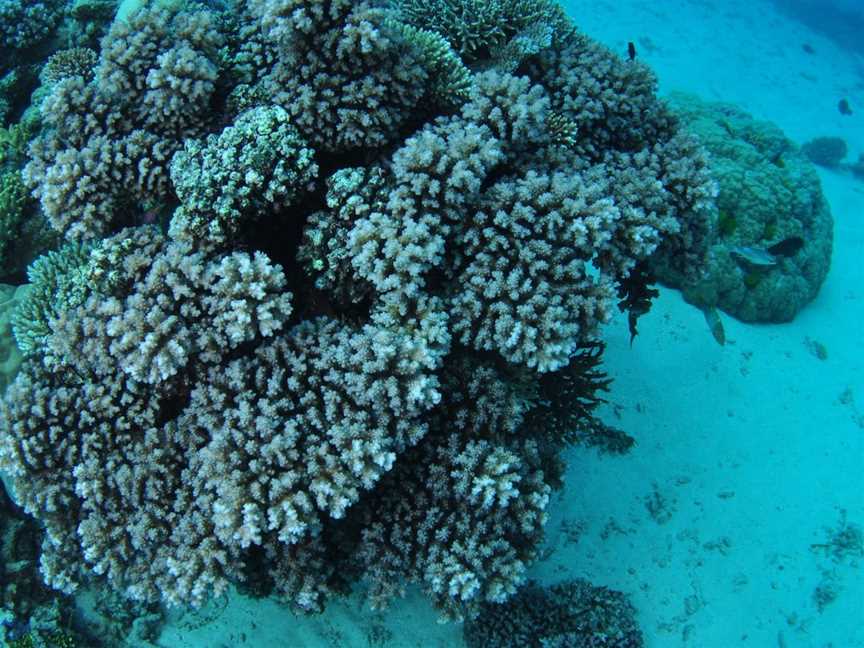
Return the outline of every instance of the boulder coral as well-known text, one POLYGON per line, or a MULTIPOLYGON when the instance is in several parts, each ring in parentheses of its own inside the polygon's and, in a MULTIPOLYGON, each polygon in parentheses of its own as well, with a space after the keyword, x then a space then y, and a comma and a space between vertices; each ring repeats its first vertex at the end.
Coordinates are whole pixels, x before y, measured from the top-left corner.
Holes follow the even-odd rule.
POLYGON ((833 220, 816 171, 809 159, 773 124, 759 121, 735 106, 705 102, 689 95, 675 95, 670 106, 700 139, 710 154, 710 168, 719 188, 713 221, 713 232, 706 261, 700 277, 684 277, 680 271, 661 264, 657 276, 665 283, 680 288, 686 300, 700 307, 717 307, 745 322, 787 322, 815 298, 830 268, 833 242, 833 220), (733 252, 740 247, 767 249, 789 239, 801 240, 800 250, 788 255, 777 255, 773 266, 761 267, 743 262, 733 252))

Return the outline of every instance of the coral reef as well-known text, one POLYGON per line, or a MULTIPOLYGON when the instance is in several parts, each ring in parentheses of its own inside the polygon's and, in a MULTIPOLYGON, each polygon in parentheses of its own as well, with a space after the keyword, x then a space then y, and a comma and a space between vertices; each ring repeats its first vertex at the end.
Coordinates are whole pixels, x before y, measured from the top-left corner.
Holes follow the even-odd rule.
POLYGON ((801 147, 801 151, 812 163, 829 168, 835 168, 839 166, 848 153, 848 148, 846 143, 841 137, 819 137, 805 143, 801 147))
MULTIPOLYGON (((4 51, 4 59, 15 50, 23 50, 45 39, 57 25, 63 13, 65 3, 61 0, 51 0, 34 2, 26 0, 0 0, 0 46, 4 51)), ((5 66, 5 59, 0 65, 0 70, 5 66)))
POLYGON ((171 161, 171 177, 182 206, 172 219, 172 234, 175 238, 208 239, 222 243, 245 225, 244 220, 290 205, 300 194, 311 189, 317 172, 313 151, 305 146, 301 137, 292 126, 287 112, 276 106, 253 108, 243 113, 217 136, 212 134, 205 142, 190 139, 171 161))
POLYGON ((597 448, 610 453, 621 454, 630 449, 635 441, 625 433, 602 422, 593 412, 602 403, 606 402, 598 393, 608 391, 612 381, 599 367, 605 346, 602 341, 593 340, 580 343, 576 353, 571 357, 567 366, 558 371, 544 374, 533 381, 534 397, 535 404, 526 416, 526 425, 538 439, 545 439, 551 443, 580 444, 597 448))
POLYGON ((27 190, 21 178, 21 173, 16 170, 0 174, 0 267, 7 268, 10 264, 8 260, 9 249, 13 246, 25 218, 25 208, 29 198, 27 190))
POLYGON ((0 341, 0 382, 0 391, 4 391, 13 380, 23 359, 22 350, 17 346, 13 331, 13 322, 20 307, 30 290, 29 286, 15 286, 0 284, 0 341))
POLYGON ((250 48, 270 49, 273 65, 252 85, 271 102, 288 111, 294 125, 314 150, 334 153, 356 149, 382 146, 395 138, 404 124, 411 119, 424 98, 436 67, 420 55, 428 51, 417 47, 403 36, 403 32, 388 22, 388 13, 373 2, 349 0, 326 0, 320 3, 276 2, 269 0, 249 0, 249 7, 256 14, 258 35, 265 41, 250 39, 242 45, 240 54, 248 60, 250 48))
POLYGON ((466 623, 464 633, 467 646, 473 648, 640 648, 645 644, 635 619, 635 610, 624 594, 602 587, 596 587, 581 578, 544 588, 532 582, 520 589, 518 593, 503 605, 484 604, 477 618, 466 623))
POLYGON ((80 304, 84 300, 86 285, 89 277, 84 271, 89 260, 90 247, 70 242, 56 251, 50 251, 37 258, 27 269, 29 283, 27 293, 14 312, 12 319, 13 330, 18 348, 25 354, 33 354, 40 350, 52 332, 50 321, 66 308, 80 304))
POLYGON ((77 30, 67 28, 70 0, 0 0, 0 93, 0 127, 5 126, 21 118, 30 103, 31 94, 39 86, 39 73, 45 58, 58 48, 80 45, 77 30))
POLYGON ((56 82, 40 108, 46 128, 30 147, 31 159, 24 170, 24 179, 32 187, 50 224, 65 236, 81 239, 105 235, 120 225, 133 223, 137 211, 143 211, 148 204, 165 200, 172 195, 168 168, 172 155, 181 147, 184 138, 193 138, 203 134, 219 72, 217 52, 223 41, 214 17, 207 12, 175 13, 157 9, 145 9, 131 16, 129 22, 117 21, 104 40, 93 80, 74 75, 56 82))
MULTIPOLYGON (((603 428, 592 413, 607 382, 599 368, 602 328, 624 285, 641 314, 651 297, 639 268, 659 254, 693 270, 704 254, 713 187, 702 152, 654 95, 655 79, 642 64, 625 61, 578 33, 550 2, 491 3, 499 13, 454 32, 425 23, 417 11, 370 1, 248 0, 222 16, 201 6, 167 9, 148 6, 114 23, 103 41, 92 78, 60 72, 41 103, 44 126, 32 145, 23 177, 66 245, 30 265, 31 290, 13 324, 26 359, 0 404, 0 468, 11 477, 19 503, 45 526, 41 571, 49 585, 68 592, 93 578, 138 601, 199 605, 235 583, 274 593, 297 610, 318 611, 357 580, 366 580, 371 601, 380 606, 409 583, 420 583, 444 616, 460 619, 513 595, 538 549, 553 487, 560 486, 563 447, 603 428), (552 431, 537 424, 547 414, 556 420, 552 431), (473 29, 494 38, 477 47, 473 29)), ((477 3, 445 3, 462 11, 477 3)))
POLYGON ((87 645, 77 642, 78 634, 72 628, 72 604, 68 597, 53 591, 41 581, 38 566, 39 548, 42 534, 37 522, 17 508, 7 494, 0 480, 0 639, 4 646, 14 647, 51 648, 65 646, 72 648, 87 645))
POLYGON ((799 311, 816 296, 831 264, 833 220, 814 167, 774 125, 758 121, 732 105, 706 103, 689 95, 676 95, 671 105, 711 152, 711 171, 719 185, 712 240, 702 276, 688 278, 665 262, 656 265, 658 279, 681 289, 686 300, 700 307, 717 307, 741 320, 749 322, 783 322, 792 320, 799 311), (764 250, 790 239, 800 239, 803 244, 800 250, 788 256, 778 256, 773 266, 758 267, 741 261, 734 253, 742 248, 764 250))
POLYGON ((405 579, 420 582, 435 603, 449 615, 459 615, 459 606, 476 600, 503 601, 514 592, 527 564, 533 559, 542 533, 550 491, 542 471, 540 454, 533 440, 520 436, 520 427, 526 406, 518 393, 491 369, 466 360, 454 364, 442 379, 442 400, 432 416, 429 431, 422 441, 405 455, 358 510, 362 535, 358 550, 362 564, 366 565, 373 601, 385 600, 404 588, 405 579))
POLYGON ((44 217, 39 213, 22 178, 21 169, 25 162, 28 143, 33 138, 38 127, 38 119, 28 119, 7 128, 0 128, 0 277, 9 282, 20 281, 28 264, 37 256, 56 244, 57 237, 50 229, 44 217))
POLYGON ((560 6, 551 0, 393 0, 392 4, 397 11, 400 19, 418 28, 439 34, 447 40, 468 65, 491 58, 499 64, 516 50, 520 59, 551 45, 553 36, 561 37, 570 31, 570 26, 560 6))
POLYGON ((81 77, 86 82, 92 81, 95 72, 95 68, 98 61, 98 55, 93 49, 78 47, 58 51, 48 58, 40 74, 42 82, 49 85, 71 77, 81 77))

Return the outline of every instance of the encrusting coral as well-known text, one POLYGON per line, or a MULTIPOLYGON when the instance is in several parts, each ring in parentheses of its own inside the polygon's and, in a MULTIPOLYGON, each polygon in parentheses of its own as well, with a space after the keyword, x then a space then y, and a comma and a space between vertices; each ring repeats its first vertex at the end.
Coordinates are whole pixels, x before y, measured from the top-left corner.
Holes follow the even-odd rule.
POLYGON ((529 3, 555 30, 501 67, 495 53, 526 27, 492 23, 502 34, 487 44, 486 24, 463 24, 458 36, 425 23, 406 3, 287 0, 248 0, 222 15, 203 8, 143 9, 110 28, 92 79, 72 75, 57 81, 42 105, 46 125, 32 147, 25 176, 52 225, 72 243, 32 265, 33 291, 15 326, 28 359, 0 405, 0 467, 10 475, 22 505, 46 526, 41 568, 49 584, 69 590, 88 577, 101 577, 132 598, 198 605, 238 580, 269 582, 287 603, 314 612, 352 581, 365 578, 378 605, 412 581, 420 584, 446 616, 472 616, 484 601, 502 601, 515 591, 540 544, 551 488, 560 482, 565 423, 590 417, 594 390, 606 387, 593 361, 572 362, 598 338, 623 282, 642 282, 633 269, 658 254, 693 264, 702 258, 712 186, 701 151, 653 94, 655 80, 642 64, 621 59, 578 33, 551 3, 529 3), (532 410, 550 407, 539 379, 558 376, 584 389, 576 411, 554 402, 561 431, 539 430, 532 410))

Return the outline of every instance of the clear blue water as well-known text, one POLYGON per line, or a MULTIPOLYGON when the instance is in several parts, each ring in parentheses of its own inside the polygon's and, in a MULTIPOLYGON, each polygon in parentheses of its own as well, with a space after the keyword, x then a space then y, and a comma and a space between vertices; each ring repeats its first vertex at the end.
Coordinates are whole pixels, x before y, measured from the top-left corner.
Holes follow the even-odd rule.
MULTIPOLYGON (((176 648, 220 648, 227 646, 322 648, 493 646, 645 646, 652 648, 751 646, 761 648, 852 648, 864 645, 864 417, 864 184, 864 5, 853 0, 812 1, 808 0, 659 0, 650 4, 637 1, 575 0, 562 5, 580 31, 626 60, 631 43, 636 64, 647 64, 657 76, 657 95, 671 102, 690 131, 701 137, 709 152, 709 167, 720 189, 710 216, 713 228, 711 252, 703 261, 701 283, 688 283, 670 270, 655 269, 662 280, 650 309, 638 318, 636 338, 627 316, 612 305, 609 319, 596 333, 604 344, 602 370, 612 381, 593 414, 601 424, 594 443, 578 443, 561 450, 560 486, 550 492, 543 535, 523 576, 534 583, 522 595, 534 597, 535 618, 518 615, 532 606, 504 608, 493 606, 485 611, 487 627, 454 621, 438 623, 440 614, 428 592, 434 579, 413 574, 412 582, 405 576, 405 590, 384 609, 371 609, 368 601, 375 574, 360 578, 347 570, 358 566, 339 553, 357 551, 360 528, 389 505, 380 483, 398 493, 431 465, 430 455, 412 455, 400 447, 392 461, 378 454, 375 479, 380 497, 353 519, 350 505, 346 525, 339 527, 341 517, 327 520, 320 529, 330 552, 325 557, 354 585, 352 593, 330 599, 324 611, 316 615, 297 614, 278 594, 280 575, 301 573, 316 581, 318 562, 305 553, 294 562, 265 576, 273 562, 261 551, 239 552, 249 567, 247 585, 238 586, 234 577, 225 592, 202 601, 201 607, 163 605, 169 586, 157 593, 151 607, 128 603, 100 579, 82 583, 73 597, 59 599, 63 617, 44 624, 31 611, 56 595, 34 583, 41 526, 58 516, 35 493, 27 502, 39 502, 35 525, 9 501, 0 500, 0 524, 4 565, 0 565, 0 611, 6 645, 20 648, 30 636, 44 642, 38 645, 118 646, 176 648), (540 588, 581 579, 608 590, 596 590, 593 599, 580 599, 578 611, 553 611, 549 600, 541 600, 540 588), (631 617, 640 630, 626 638, 602 639, 590 624, 631 617), (623 452, 608 451, 618 438, 602 437, 620 429, 635 442, 623 452), (633 608, 625 605, 609 591, 621 593, 633 608), (403 471, 409 456, 417 464, 403 471)), ((316 288, 296 254, 304 228, 312 217, 310 203, 319 210, 332 209, 339 197, 326 201, 321 183, 284 201, 290 210, 279 213, 279 229, 262 225, 261 233, 247 236, 231 250, 239 255, 263 250, 286 272, 285 289, 293 292, 293 310, 275 339, 308 318, 327 317, 347 327, 368 324, 377 293, 358 281, 347 289, 361 291, 364 299, 347 306, 331 287, 316 288)), ((160 341, 141 340, 138 355, 118 343, 107 354, 133 358, 118 370, 159 376, 150 382, 154 394, 168 382, 173 386, 150 411, 139 412, 126 402, 113 414, 119 422, 128 410, 154 428, 163 426, 160 438, 135 465, 149 466, 151 457, 177 454, 219 431, 203 423, 197 437, 180 435, 177 446, 170 445, 168 420, 195 420, 206 415, 214 422, 229 409, 231 385, 176 360, 181 381, 162 369, 165 358, 141 350, 160 341), (178 414, 192 400, 201 409, 178 414), (203 394, 205 381, 213 391, 203 394)), ((171 546, 205 528, 204 536, 215 528, 205 514, 199 530, 176 526, 191 501, 173 497, 211 471, 216 475, 206 487, 220 493, 259 469, 256 461, 240 459, 235 472, 218 475, 225 462, 217 449, 174 481, 162 482, 172 466, 149 473, 137 482, 145 495, 123 494, 146 510, 152 497, 176 503, 161 510, 165 518, 141 522, 142 527, 168 528, 164 546, 171 546)), ((527 390, 520 396, 540 413, 531 434, 552 426, 554 412, 542 408, 555 398, 531 367, 527 370, 520 358, 494 345, 479 352, 464 341, 447 354, 447 363, 466 358, 501 371, 501 382, 527 390)), ((477 233, 475 247, 449 232, 460 231, 458 221, 448 221, 447 250, 433 265, 422 288, 448 305, 448 334, 460 331, 455 314, 467 318, 448 290, 460 285, 454 277, 468 265, 449 259, 462 244, 470 260, 483 255, 492 244, 477 233)), ((126 196, 111 206, 112 233, 124 225, 166 225, 179 201, 191 210, 176 175, 165 195, 154 191, 149 202, 126 196)), ((279 425, 299 425, 301 439, 321 427, 331 432, 350 420, 345 435, 365 433, 389 411, 382 403, 402 396, 392 382, 386 399, 378 391, 375 402, 363 401, 364 392, 350 396, 362 412, 337 408, 336 424, 298 423, 303 404, 293 403, 279 425)), ((423 128, 427 116, 417 111, 398 134, 388 134, 383 144, 356 150, 317 151, 313 160, 328 172, 380 162, 390 172, 391 156, 411 133, 423 128)), ((248 336, 239 343, 227 335, 220 338, 211 332, 217 327, 190 323, 184 343, 204 358, 205 339, 212 334, 221 348, 206 347, 224 376, 237 376, 227 370, 229 362, 247 358, 266 336, 247 332, 260 321, 249 315, 237 336, 248 336)), ((148 544, 148 534, 127 529, 110 538, 106 545, 78 547, 92 541, 86 523, 66 537, 70 544, 68 557, 61 550, 54 555, 93 569, 93 555, 107 555, 131 537, 145 546, 140 556, 153 556, 153 574, 164 570, 164 553, 148 544)), ((93 475, 80 468, 74 473, 79 485, 60 508, 85 518, 76 507, 100 488, 109 491, 128 477, 122 462, 113 457, 93 475)), ((4 385, 11 381, 20 361, 10 323, 12 305, 23 298, 15 285, 25 282, 23 269, 4 271, 2 327, 4 385)), ((215 307, 204 316, 227 327, 244 313, 245 285, 241 276, 208 267, 206 279, 187 279, 203 294, 215 294, 230 281, 238 296, 224 312, 215 307)), ((6 126, 19 120, 29 100, 20 99, 39 84, 35 78, 27 79, 20 56, 39 63, 56 44, 42 44, 27 51, 7 56, 4 70, 17 69, 18 96, 2 108, 6 126)), ((343 339, 322 329, 305 337, 293 334, 294 364, 283 358, 279 369, 302 376, 315 375, 304 353, 313 348, 324 359, 343 339)), ((95 339, 102 333, 91 330, 75 339, 73 327, 52 322, 55 350, 79 370, 101 352, 99 346, 88 346, 88 335, 95 339), (73 349, 63 347, 64 340, 72 340, 73 349)), ((249 402, 233 411, 239 432, 260 431, 250 456, 262 451, 265 435, 278 433, 260 422, 270 416, 271 408, 251 423, 242 410, 275 383, 248 381, 235 399, 249 402)), ((217 115, 199 132, 217 134, 234 120, 218 86, 210 100, 199 107, 202 114, 217 115)), ((16 447, 24 428, 10 424, 28 419, 7 394, 0 434, 1 448, 16 447)), ((71 449, 48 468, 37 469, 39 461, 28 456, 7 465, 37 479, 53 470, 72 472, 77 450, 71 449)), ((405 350, 409 342, 380 337, 352 347, 328 370, 338 375, 368 351, 371 343, 405 350)), ((484 190, 529 161, 542 171, 550 159, 535 160, 527 154, 514 156, 485 180, 484 190)), ((169 328, 171 306, 143 299, 135 305, 169 328)), ((59 445, 89 425, 85 421, 76 427, 59 422, 48 439, 59 445)), ((476 373, 479 386, 466 400, 485 403, 477 394, 492 399, 485 390, 500 374, 476 373)), ((460 490, 439 506, 457 511, 481 490, 460 490)), ((446 412, 439 415, 455 430, 464 420, 452 413, 470 406, 448 401, 446 412)), ((220 189, 238 179, 220 175, 216 188, 201 201, 203 213, 212 206, 220 189)), ((364 548, 359 568, 371 567, 377 550, 386 543, 377 539, 364 548)), ((421 483, 406 500, 406 507, 427 505, 425 485, 421 483)), ((190 194, 211 182, 207 174, 216 172, 206 169, 185 186, 190 194)), ((30 152, 48 166, 63 158, 61 151, 30 152)), ((441 360, 430 360, 429 374, 445 382, 447 375, 441 360)), ((248 197, 263 221, 270 202, 257 196, 248 197)), ((479 512, 473 523, 456 528, 469 539, 484 519, 479 512)), ((434 455, 446 472, 460 470, 445 463, 456 451, 434 455)), ((335 225, 322 236, 340 246, 340 230, 335 225)), ((366 282, 377 275, 357 261, 354 266, 366 282)), ((138 566, 123 577, 127 586, 142 579, 138 566)), ((435 159, 445 158, 455 149, 437 148, 427 144, 435 159)), ((414 415, 434 428, 435 420, 402 411, 400 420, 411 422, 414 415)), ((57 382, 76 379, 47 363, 57 382)), ((198 322, 190 304, 176 317, 198 322)), ((431 543, 430 536, 417 533, 404 542, 431 543)), ((149 295, 178 280, 169 277, 152 287, 149 295)), ((55 286, 49 301, 72 298, 55 286)), ((433 534, 449 524, 444 515, 431 526, 433 534)), ((494 248, 495 258, 509 258, 510 247, 494 248)), ((11 469, 2 477, 14 500, 11 469)), ((254 163, 264 169, 273 158, 263 154, 254 163)), ((231 520, 221 528, 236 526, 238 535, 249 527, 231 520)), ((0 170, 7 171, 17 163, 0 157, 0 170)), ((309 262, 318 272, 326 262, 319 256, 309 262)), ((94 203, 114 190, 101 185, 94 203)), ((522 421, 523 412, 515 408, 504 415, 522 421)), ((576 137, 592 137, 582 121, 576 137)), ((176 290, 168 303, 187 304, 176 290)), ((325 116, 321 118, 311 130, 328 128, 325 116)), ((467 221, 483 206, 459 214, 467 221)), ((219 140, 217 151, 231 149, 228 140, 219 140)), ((371 378, 364 388, 370 393, 379 386, 371 378)), ((147 82, 158 88, 161 76, 154 74, 147 82)), ((120 308, 115 301, 103 301, 103 309, 120 308)), ((447 477, 431 471, 428 483, 447 477)), ((179 94, 193 96, 199 90, 187 87, 179 94)), ((84 399, 79 407, 87 411, 94 404, 84 399)), ((346 208, 344 219, 361 218, 346 208)), ((607 122, 600 118, 593 127, 602 130, 607 122)), ((239 150, 251 150, 253 144, 245 140, 239 150)), ((82 174, 95 176, 101 171, 88 168, 82 174)), ((376 180, 364 178, 363 192, 376 180)), ((429 351, 412 348, 412 358, 429 351)), ((31 218, 37 208, 34 202, 27 207, 31 218)), ((38 406, 30 413, 37 418, 43 414, 38 406)), ((280 395, 269 391, 267 397, 275 402, 280 395)), ((471 196, 471 190, 461 185, 458 191, 471 196)), ((172 569, 183 572, 190 564, 182 564, 172 569)), ((169 110, 161 119, 177 119, 169 110)), ((133 261, 120 261, 122 267, 133 267, 133 261)), ((234 547, 239 535, 224 544, 234 547)), ((279 152, 286 159, 297 151, 279 152)), ((359 501, 371 489, 363 486, 359 501)), ((309 394, 317 389, 310 377, 309 394)), ((65 135, 67 145, 78 135, 65 135)), ((601 629, 614 637, 610 625, 601 629)), ((573 403, 557 402, 563 410, 573 403)), ((526 473, 516 483, 528 483, 526 473)), ((315 133, 302 133, 313 142, 315 133)), ((96 286, 101 275, 89 278, 96 286)), ((527 243, 521 254, 531 254, 527 243)), ((529 434, 527 423, 519 434, 529 434)), ((272 289, 263 279, 259 286, 272 289)), ((138 449, 120 451, 134 455, 138 449)), ((152 133, 161 127, 149 124, 152 133)), ((362 505, 351 502, 356 512, 362 505)))
POLYGON ((829 2, 818 2, 806 0, 777 0, 777 6, 794 18, 800 21, 809 27, 833 40, 849 51, 861 55, 863 46, 860 35, 864 26, 864 8, 860 3, 853 0, 836 0, 829 2))

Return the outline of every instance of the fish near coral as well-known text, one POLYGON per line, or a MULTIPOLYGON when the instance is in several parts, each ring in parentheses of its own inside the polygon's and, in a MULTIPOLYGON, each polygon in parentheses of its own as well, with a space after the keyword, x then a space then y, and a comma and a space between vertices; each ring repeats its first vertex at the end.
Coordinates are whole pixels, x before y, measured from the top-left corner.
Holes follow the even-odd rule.
POLYGON ((798 253, 804 246, 804 238, 797 236, 790 236, 767 248, 759 248, 747 246, 734 246, 729 249, 730 255, 738 261, 755 268, 769 268, 778 264, 778 257, 791 257, 798 253))
POLYGON ((766 268, 775 266, 778 263, 776 257, 763 249, 747 246, 732 246, 729 251, 731 256, 737 261, 753 267, 766 268))
POLYGON ((710 306, 703 309, 702 310, 705 320, 713 337, 721 346, 725 346, 725 330, 716 307, 710 306))
POLYGON ((853 114, 849 103, 847 99, 843 98, 838 103, 838 109, 841 114, 845 116, 850 116, 853 114))

